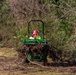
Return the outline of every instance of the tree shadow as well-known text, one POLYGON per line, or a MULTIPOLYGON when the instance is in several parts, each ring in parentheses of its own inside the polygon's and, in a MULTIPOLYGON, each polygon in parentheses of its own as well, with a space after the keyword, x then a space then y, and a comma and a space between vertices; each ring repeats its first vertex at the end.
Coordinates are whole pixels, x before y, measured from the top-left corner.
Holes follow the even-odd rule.
POLYGON ((57 67, 61 67, 59 66, 66 67, 76 66, 76 62, 52 62, 47 64, 49 65, 47 66, 57 67))

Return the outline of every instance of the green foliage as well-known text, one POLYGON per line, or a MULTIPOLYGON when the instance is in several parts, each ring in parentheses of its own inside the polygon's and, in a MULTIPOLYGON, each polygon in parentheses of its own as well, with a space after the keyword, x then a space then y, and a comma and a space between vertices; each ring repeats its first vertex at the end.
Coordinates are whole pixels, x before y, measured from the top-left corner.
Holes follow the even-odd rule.
POLYGON ((66 43, 69 39, 71 36, 73 32, 73 25, 71 24, 66 23, 62 22, 61 21, 60 28, 60 32, 61 30, 63 37, 62 35, 63 42, 65 42, 66 43), (63 33, 64 33, 64 34, 63 35, 63 33))
POLYGON ((14 32, 15 32, 14 19, 13 19, 13 15, 12 14, 9 6, 8 3, 6 1, 3 1, 0 6, 0 34, 2 36, 2 40, 3 42, 1 42, 1 44, 5 45, 5 44, 8 44, 9 43, 9 44, 12 44, 12 42, 10 40, 12 40, 14 35, 16 34, 14 32), (10 43, 9 42, 10 42, 10 43))
POLYGON ((76 62, 76 49, 72 51, 72 58, 75 59, 76 62))
POLYGON ((72 61, 75 65, 76 64, 76 49, 72 51, 72 61))
POLYGON ((16 37, 20 39, 21 40, 23 40, 27 34, 26 31, 28 30, 24 28, 25 29, 20 29, 16 30, 16 37))
MULTIPOLYGON (((76 24, 75 22, 76 18, 76 0, 58 0, 56 3, 56 0, 40 0, 37 2, 36 2, 37 0, 35 2, 35 7, 33 6, 32 5, 31 1, 27 2, 29 1, 23 0, 22 2, 19 0, 14 0, 15 2, 12 2, 13 0, 11 0, 10 0, 11 4, 10 2, 9 4, 9 0, 1 0, 0 3, 0 34, 2 41, 0 42, 2 45, 5 44, 12 44, 16 46, 18 46, 18 43, 20 47, 22 43, 21 42, 22 39, 26 37, 25 36, 27 33, 27 26, 26 26, 29 21, 29 20, 34 19, 40 19, 44 21, 45 25, 45 34, 47 37, 47 39, 48 43, 54 46, 59 49, 63 50, 63 56, 65 56, 66 54, 67 57, 70 56, 73 58, 75 58, 76 54, 75 55, 76 51, 74 48, 76 45, 75 43, 74 45, 75 39, 76 41, 75 37, 76 38, 74 34, 76 33, 74 30, 76 29, 74 25, 76 24), (14 10, 11 8, 14 8, 15 8, 15 11, 14 13, 14 10), (70 54, 70 50, 71 48, 71 53, 73 54, 70 54), (17 7, 15 7, 17 8, 13 7, 15 6, 19 6, 17 7), (14 6, 11 5, 13 5, 13 4, 14 3, 16 4, 14 4, 14 6), (25 2, 26 6, 24 4, 25 2), (16 38, 13 37, 15 36, 16 38), (39 5, 38 3, 39 1, 39 5), (13 14, 12 12, 13 10, 13 14), (34 14, 33 12, 34 10, 34 14)), ((32 26, 30 30, 31 34, 32 32, 36 27, 41 33, 41 26, 34 26, 35 24, 33 25, 32 23, 32 26)))

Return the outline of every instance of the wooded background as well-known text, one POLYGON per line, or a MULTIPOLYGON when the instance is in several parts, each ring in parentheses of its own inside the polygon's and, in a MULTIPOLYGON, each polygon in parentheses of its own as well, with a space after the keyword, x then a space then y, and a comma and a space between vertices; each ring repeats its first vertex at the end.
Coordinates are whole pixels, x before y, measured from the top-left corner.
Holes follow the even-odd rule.
MULTIPOLYGON (((47 40, 49 44, 53 46, 62 51, 63 51, 63 55, 64 59, 67 55, 68 58, 71 54, 71 57, 75 58, 76 61, 76 57, 76 28, 76 0, 0 0, 0 47, 6 46, 7 45, 15 47, 21 47, 22 44, 21 39, 24 38, 27 33, 27 26, 29 21, 31 20, 38 19, 43 21, 45 25, 45 35, 47 36, 47 40)), ((33 29, 33 26, 32 27, 33 29)))

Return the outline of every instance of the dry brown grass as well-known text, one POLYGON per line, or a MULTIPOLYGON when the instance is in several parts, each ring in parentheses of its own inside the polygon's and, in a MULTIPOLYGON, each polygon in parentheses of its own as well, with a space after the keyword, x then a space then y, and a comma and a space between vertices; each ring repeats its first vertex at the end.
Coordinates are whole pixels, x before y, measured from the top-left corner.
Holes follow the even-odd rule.
POLYGON ((47 68, 43 68, 39 66, 31 64, 24 64, 24 65, 19 61, 17 59, 17 53, 14 48, 0 48, 0 75, 75 75, 76 71, 76 67, 75 66, 71 66, 70 68, 70 66, 66 67, 60 66, 56 67, 58 66, 48 66, 51 68, 45 69, 47 68))

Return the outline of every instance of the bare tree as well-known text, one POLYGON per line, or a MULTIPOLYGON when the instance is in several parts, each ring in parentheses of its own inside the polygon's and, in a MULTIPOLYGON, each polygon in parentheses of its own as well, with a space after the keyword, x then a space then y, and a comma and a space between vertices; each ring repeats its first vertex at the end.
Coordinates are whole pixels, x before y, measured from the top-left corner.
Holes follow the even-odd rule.
POLYGON ((23 21, 27 20, 25 21, 29 21, 31 19, 40 19, 46 17, 44 16, 49 16, 50 9, 49 11, 48 9, 49 8, 51 7, 49 7, 48 3, 44 3, 44 0, 12 0, 11 2, 10 0, 10 5, 13 15, 16 19, 16 22, 18 22, 18 24, 24 22, 23 21), (48 8, 47 8, 47 4, 48 6, 48 8), (21 21, 22 21, 22 22, 21 22, 21 21))

